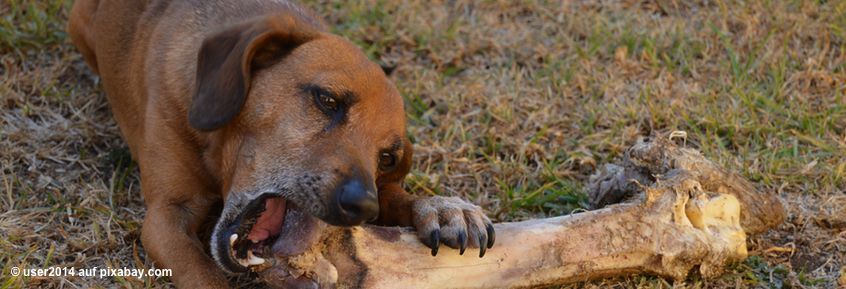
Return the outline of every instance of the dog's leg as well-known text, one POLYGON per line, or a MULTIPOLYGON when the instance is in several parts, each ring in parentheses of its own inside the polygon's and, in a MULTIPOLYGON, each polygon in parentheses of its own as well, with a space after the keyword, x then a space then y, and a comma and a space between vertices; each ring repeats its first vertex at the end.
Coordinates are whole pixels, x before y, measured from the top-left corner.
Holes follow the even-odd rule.
POLYGON ((481 208, 457 197, 443 197, 439 196, 427 197, 417 197, 408 193, 398 184, 389 184, 382 187, 379 192, 380 210, 379 224, 387 225, 414 226, 422 242, 431 248, 431 254, 436 256, 440 244, 443 243, 450 247, 459 249, 462 255, 466 247, 479 248, 480 252, 479 257, 484 256, 486 249, 493 246, 495 237, 494 229, 491 221, 484 213, 481 208))
MULTIPOLYGON (((228 288, 228 283, 224 273, 205 252, 203 244, 196 235, 208 217, 210 210, 218 200, 210 184, 215 183, 183 163, 179 164, 171 162, 159 163, 146 166, 142 163, 142 189, 144 193, 147 210, 142 232, 142 241, 148 256, 152 257, 158 267, 169 268, 173 270, 172 280, 176 283, 178 288, 228 288)), ((156 159, 169 159, 164 156, 156 159)))
POLYGON ((412 209, 413 204, 419 197, 409 194, 398 183, 390 183, 379 188, 379 216, 376 222, 378 225, 389 226, 401 226, 408 227, 413 226, 412 209))
POLYGON ((179 288, 228 288, 228 283, 223 272, 204 251, 203 243, 197 238, 195 230, 199 223, 199 216, 192 214, 184 204, 163 204, 148 210, 143 226, 142 239, 146 252, 156 263, 157 267, 169 268, 173 270, 173 280, 179 288))
POLYGON ((99 0, 77 0, 74 4, 70 14, 67 29, 71 39, 93 72, 98 73, 98 67, 95 54, 94 21, 99 3, 99 0))

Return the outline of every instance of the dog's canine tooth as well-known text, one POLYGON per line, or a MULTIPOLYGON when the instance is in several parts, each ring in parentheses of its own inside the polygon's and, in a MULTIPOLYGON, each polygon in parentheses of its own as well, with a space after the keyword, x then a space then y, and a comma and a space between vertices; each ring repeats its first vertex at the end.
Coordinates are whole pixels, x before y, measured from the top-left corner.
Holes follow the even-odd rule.
POLYGON ((256 256, 251 252, 253 251, 248 251, 248 258, 247 262, 249 266, 255 265, 259 265, 265 263, 266 260, 260 257, 256 256))
POLYGON ((232 234, 229 239, 230 243, 230 247, 234 247, 234 245, 238 238, 238 234, 232 234))
POLYGON ((266 260, 253 254, 252 251, 248 251, 248 256, 246 259, 242 259, 236 258, 239 264, 245 267, 260 265, 266 262, 266 260))

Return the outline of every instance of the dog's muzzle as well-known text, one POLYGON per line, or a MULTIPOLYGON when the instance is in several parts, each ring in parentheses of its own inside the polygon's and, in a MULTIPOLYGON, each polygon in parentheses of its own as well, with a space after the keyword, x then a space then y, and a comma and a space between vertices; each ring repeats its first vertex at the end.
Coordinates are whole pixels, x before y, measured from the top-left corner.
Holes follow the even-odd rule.
POLYGON ((272 256, 271 246, 282 230, 288 205, 287 201, 278 193, 263 193, 257 196, 246 194, 236 194, 227 200, 223 212, 214 229, 211 242, 211 253, 219 265, 225 270, 232 273, 246 272, 250 266, 262 265, 266 262, 265 257, 272 256))

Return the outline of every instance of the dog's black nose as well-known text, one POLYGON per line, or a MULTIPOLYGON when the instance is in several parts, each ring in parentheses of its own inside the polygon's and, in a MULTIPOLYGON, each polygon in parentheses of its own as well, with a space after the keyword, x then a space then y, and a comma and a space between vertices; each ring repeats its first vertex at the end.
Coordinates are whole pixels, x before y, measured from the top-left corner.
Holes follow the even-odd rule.
POLYGON ((357 225, 369 221, 373 221, 378 217, 379 209, 378 199, 375 190, 371 190, 359 180, 353 179, 344 183, 338 195, 338 202, 343 223, 350 225, 357 225))

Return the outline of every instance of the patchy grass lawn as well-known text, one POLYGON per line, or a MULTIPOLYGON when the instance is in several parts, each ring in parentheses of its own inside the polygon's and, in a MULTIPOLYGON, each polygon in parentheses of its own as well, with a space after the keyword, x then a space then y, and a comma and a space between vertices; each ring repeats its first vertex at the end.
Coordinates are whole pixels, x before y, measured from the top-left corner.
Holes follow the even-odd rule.
MULTIPOLYGON (((681 286, 692 288, 837 288, 846 262, 846 1, 608 1, 466 1, 332 1, 308 1, 338 32, 360 45, 375 62, 397 66, 392 76, 406 100, 411 135, 417 153, 408 188, 419 194, 461 195, 483 206, 495 220, 504 221, 567 214, 584 206, 583 184, 598 164, 616 159, 635 138, 655 130, 687 130, 688 145, 783 197, 790 216, 780 229, 749 239, 751 257, 718 280, 704 281, 694 275, 681 286)), ((138 175, 112 118, 99 85, 63 32, 70 2, 59 0, 4 0, 0 5, 0 92, 0 288, 37 287, 168 287, 167 279, 106 279, 71 277, 11 278, 10 267, 39 268, 51 266, 148 268, 138 237, 144 212, 138 184, 138 175)), ((619 288, 623 287, 668 288, 674 285, 658 278, 642 276, 570 286, 619 288)))

